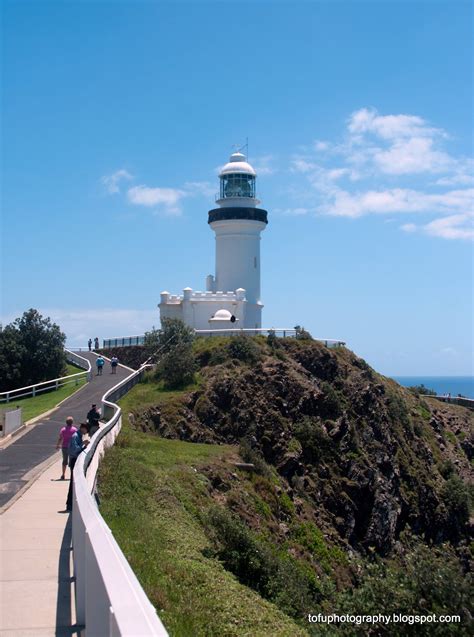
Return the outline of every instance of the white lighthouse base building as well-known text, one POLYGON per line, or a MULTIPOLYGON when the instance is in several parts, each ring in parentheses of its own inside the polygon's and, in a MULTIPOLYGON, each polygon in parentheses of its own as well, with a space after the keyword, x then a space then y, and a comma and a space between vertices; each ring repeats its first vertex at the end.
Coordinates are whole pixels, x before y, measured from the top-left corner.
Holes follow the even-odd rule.
POLYGON ((206 292, 194 291, 190 288, 184 288, 182 295, 173 295, 166 291, 162 292, 159 306, 161 318, 177 318, 196 330, 241 329, 260 329, 262 322, 261 318, 263 305, 260 298, 260 236, 267 224, 267 211, 256 207, 260 203, 256 196, 255 184, 256 172, 239 151, 231 155, 230 160, 220 171, 220 195, 217 201, 219 207, 209 211, 208 224, 215 234, 216 248, 216 268, 215 275, 209 275, 206 280, 206 292))
POLYGON ((262 306, 255 308, 249 307, 245 295, 245 290, 241 288, 230 292, 194 291, 190 288, 185 288, 182 295, 173 295, 166 292, 162 292, 159 306, 161 318, 176 318, 181 320, 189 326, 197 330, 208 330, 256 327, 260 327, 261 323, 260 315, 262 306), (256 316, 255 309, 257 308, 260 316, 256 316))

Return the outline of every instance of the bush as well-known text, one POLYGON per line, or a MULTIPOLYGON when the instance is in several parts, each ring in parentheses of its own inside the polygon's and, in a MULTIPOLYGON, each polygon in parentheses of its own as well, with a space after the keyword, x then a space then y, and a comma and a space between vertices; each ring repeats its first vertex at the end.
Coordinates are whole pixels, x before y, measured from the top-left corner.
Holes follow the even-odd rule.
POLYGON ((233 337, 227 347, 227 351, 230 357, 251 364, 255 363, 260 357, 260 351, 258 347, 250 337, 239 335, 240 336, 233 337))
POLYGON ((343 412, 343 400, 330 383, 322 382, 320 386, 324 396, 321 399, 320 410, 319 410, 321 417, 326 418, 337 419, 343 412))
POLYGON ((406 388, 412 393, 419 396, 420 395, 426 395, 433 396, 437 394, 437 392, 431 389, 427 388, 424 384, 419 384, 421 385, 410 386, 406 388))
POLYGON ((157 368, 157 376, 162 379, 166 388, 177 388, 193 382, 196 365, 193 352, 194 331, 178 319, 162 319, 162 329, 157 333, 147 334, 146 347, 158 346, 153 355, 158 361, 157 368))
POLYGON ((272 350, 272 351, 280 347, 279 339, 276 335, 275 329, 274 331, 273 329, 268 332, 267 339, 267 343, 272 350))
POLYGON ((240 457, 245 461, 243 462, 254 464, 255 472, 260 475, 269 478, 272 476, 271 471, 269 467, 263 458, 260 453, 252 448, 250 442, 245 438, 240 441, 239 449, 239 453, 240 457))
MULTIPOLYGON (((392 624, 389 631, 373 634, 384 634, 403 637, 408 634, 423 636, 468 635, 472 634, 472 623, 470 618, 466 617, 464 610, 472 606, 472 583, 468 577, 464 577, 458 561, 446 545, 437 551, 421 545, 410 551, 400 564, 377 561, 365 567, 362 572, 357 586, 338 595, 335 599, 331 610, 343 614, 376 614, 382 612, 387 615, 394 613, 410 615, 417 614, 460 614, 462 618, 461 624, 436 624, 430 623, 414 625, 409 630, 406 624, 392 624)), ((321 634, 331 634, 357 636, 367 635, 367 626, 339 625, 334 627, 334 632, 324 632, 321 634)))
POLYGON ((441 498, 447 513, 447 517, 446 524, 453 539, 457 539, 462 536, 466 525, 469 520, 470 510, 470 496, 468 488, 458 475, 452 475, 445 483, 441 492, 441 498))
POLYGON ((305 328, 298 325, 297 324, 294 328, 296 332, 295 338, 298 340, 313 340, 312 336, 305 328))
POLYGON ((306 460, 313 463, 319 459, 324 451, 333 448, 333 443, 323 428, 320 422, 313 420, 306 418, 295 425, 294 435, 300 443, 303 450, 303 454, 306 460))
POLYGON ((321 586, 311 568, 301 565, 288 554, 279 554, 263 541, 257 538, 252 530, 247 527, 239 518, 220 507, 214 507, 208 513, 206 522, 216 551, 215 555, 221 560, 225 568, 234 574, 240 582, 256 591, 263 597, 273 602, 291 617, 299 618, 314 608, 315 604, 321 599, 321 586))

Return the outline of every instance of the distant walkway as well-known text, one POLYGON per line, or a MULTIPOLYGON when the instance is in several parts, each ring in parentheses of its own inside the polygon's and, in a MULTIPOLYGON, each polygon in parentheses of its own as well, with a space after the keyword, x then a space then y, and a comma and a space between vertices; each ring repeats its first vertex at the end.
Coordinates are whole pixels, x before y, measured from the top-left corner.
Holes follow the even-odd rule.
POLYGON ((31 477, 31 473, 37 466, 51 458, 56 454, 59 459, 59 452, 54 452, 54 447, 57 440, 60 427, 64 425, 66 417, 71 415, 76 423, 84 421, 92 403, 99 403, 104 393, 121 380, 130 374, 129 368, 118 367, 116 375, 110 374, 110 366, 107 360, 102 376, 96 376, 95 354, 81 351, 80 355, 90 360, 93 372, 92 381, 82 388, 75 394, 69 398, 54 412, 44 419, 33 425, 30 431, 21 435, 8 446, 0 450, 0 508, 6 505, 22 487, 26 485, 31 477))
MULTIPOLYGON (((8 507, 0 517, 0 637, 62 637, 81 634, 76 626, 71 548, 71 517, 64 512, 69 480, 61 481, 61 454, 54 451, 59 429, 68 415, 72 415, 77 423, 84 420, 92 402, 100 404, 102 394, 131 373, 127 368, 119 367, 116 375, 111 375, 108 363, 102 377, 94 376, 90 383, 69 399, 55 412, 0 453, 2 484, 2 503, 8 507), (39 466, 43 468, 38 478, 15 500, 15 496, 28 482, 39 466)), ((95 367, 95 354, 80 353, 89 358, 95 367)))

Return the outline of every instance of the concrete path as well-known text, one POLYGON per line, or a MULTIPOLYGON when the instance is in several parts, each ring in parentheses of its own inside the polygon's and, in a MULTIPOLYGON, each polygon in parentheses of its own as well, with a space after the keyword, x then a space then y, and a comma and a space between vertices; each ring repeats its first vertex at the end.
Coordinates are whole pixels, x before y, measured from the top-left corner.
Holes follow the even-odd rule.
POLYGON ((71 519, 69 515, 58 511, 63 511, 70 480, 58 481, 61 470, 61 460, 57 459, 34 483, 0 518, 0 637, 49 637, 81 634, 75 626, 75 613, 71 542, 71 519))
MULTIPOLYGON (((119 367, 116 375, 110 374, 110 367, 107 363, 102 377, 95 376, 91 382, 68 400, 54 413, 0 452, 1 504, 7 505, 0 517, 0 637, 60 637, 80 634, 80 628, 75 625, 73 576, 71 548, 71 518, 64 510, 70 480, 61 481, 61 454, 54 451, 59 429, 67 416, 72 415, 77 423, 83 421, 93 401, 98 404, 104 392, 132 372, 127 368, 119 367)), ((95 355, 80 353, 91 360, 95 368, 95 355)))

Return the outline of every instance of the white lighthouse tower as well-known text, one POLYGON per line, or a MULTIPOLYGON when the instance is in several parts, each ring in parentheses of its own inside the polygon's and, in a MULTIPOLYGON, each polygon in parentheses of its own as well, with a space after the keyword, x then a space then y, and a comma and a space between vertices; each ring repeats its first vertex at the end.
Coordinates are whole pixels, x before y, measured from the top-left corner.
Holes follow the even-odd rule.
POLYGON ((161 292, 160 310, 161 318, 179 318, 192 327, 198 330, 244 328, 251 329, 260 328, 262 307, 260 285, 260 235, 267 225, 267 211, 257 207, 260 202, 256 197, 256 172, 241 152, 236 152, 231 155, 229 162, 219 171, 220 193, 217 202, 219 207, 208 211, 208 224, 215 233, 216 246, 215 267, 215 275, 208 275, 206 281, 206 292, 195 292, 190 288, 185 288, 182 295, 171 295, 167 292, 161 292))
POLYGON ((260 287, 260 234, 267 226, 267 211, 257 208, 259 201, 256 197, 256 172, 241 152, 232 153, 229 162, 220 170, 220 197, 217 201, 219 208, 209 211, 208 223, 215 233, 216 245, 216 271, 214 281, 208 276, 208 286, 212 291, 245 289, 245 295, 247 303, 245 315, 245 328, 261 328, 261 315, 262 307, 260 287))

